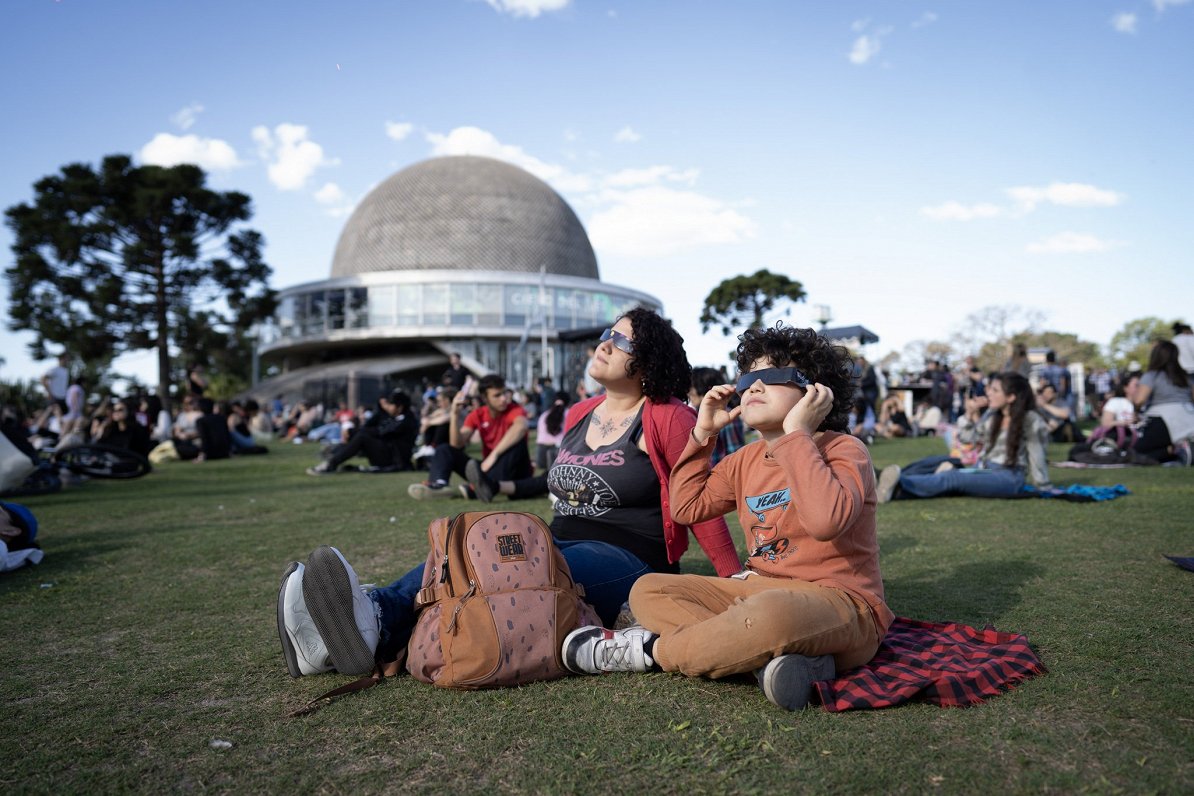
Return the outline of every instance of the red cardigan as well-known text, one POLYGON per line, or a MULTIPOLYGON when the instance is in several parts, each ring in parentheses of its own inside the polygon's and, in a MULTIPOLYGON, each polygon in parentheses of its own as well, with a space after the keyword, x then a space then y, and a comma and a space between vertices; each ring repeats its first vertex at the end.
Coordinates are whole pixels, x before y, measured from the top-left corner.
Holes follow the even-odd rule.
MULTIPOLYGON (((672 397, 667 403, 655 403, 649 400, 644 403, 643 422, 646 439, 646 451, 659 479, 664 528, 665 548, 669 563, 678 562, 688 546, 688 526, 677 523, 672 517, 669 490, 669 484, 672 467, 681 457, 696 421, 696 413, 686 404, 672 397)), ((742 566, 724 518, 720 517, 690 526, 692 531, 705 554, 713 564, 718 575, 725 578, 742 570, 742 566)), ((565 422, 566 433, 606 400, 603 394, 582 401, 569 408, 565 422)))

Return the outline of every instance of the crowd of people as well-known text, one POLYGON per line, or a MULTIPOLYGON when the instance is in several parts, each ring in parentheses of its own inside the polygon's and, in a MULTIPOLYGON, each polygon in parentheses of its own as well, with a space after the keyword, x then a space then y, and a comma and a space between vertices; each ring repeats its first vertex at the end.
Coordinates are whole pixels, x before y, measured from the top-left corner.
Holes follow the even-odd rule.
MULTIPOLYGON (((554 505, 551 535, 601 624, 581 626, 569 635, 560 655, 573 673, 668 671, 711 678, 753 672, 769 701, 792 710, 807 703, 811 683, 870 660, 894 617, 884 601, 876 529, 877 506, 891 501, 961 496, 1004 498, 1051 486, 1047 457, 1049 442, 1067 442, 1078 452, 1132 449, 1134 463, 1190 464, 1194 422, 1194 336, 1185 325, 1175 325, 1175 339, 1155 342, 1146 367, 1101 381, 1097 370, 1087 386, 1090 408, 1076 406, 1070 370, 1048 353, 1034 368, 1023 346, 1012 346, 1002 369, 985 373, 970 357, 956 370, 931 361, 915 381, 925 394, 913 407, 888 374, 806 328, 747 329, 739 338, 735 381, 719 368, 690 368, 679 334, 655 312, 640 308, 629 311, 601 334, 575 395, 543 383, 527 391, 509 388, 498 373, 474 377, 455 354, 438 384, 424 384, 421 394, 394 389, 369 408, 298 403, 213 403, 201 369, 191 368, 179 413, 171 415, 153 395, 81 405, 85 387, 48 372, 46 411, 17 431, 24 446, 56 447, 91 440, 145 454, 204 461, 260 451, 269 440, 318 443, 321 461, 307 471, 320 477, 351 468, 376 472, 426 471, 407 491, 416 501, 460 497, 485 503, 549 495, 554 505), (940 437, 943 453, 876 472, 868 449, 881 441, 924 435, 940 437), (716 576, 685 574, 679 567, 692 534, 716 576), (749 555, 740 562, 725 516, 737 512, 749 555), (1096 420, 1088 439, 1081 428, 1096 420)), ((412 634, 426 573, 420 564, 386 586, 364 591, 352 566, 335 547, 323 546, 285 571, 279 590, 278 625, 285 663, 293 677, 329 671, 367 675, 378 662, 398 660, 412 634)))

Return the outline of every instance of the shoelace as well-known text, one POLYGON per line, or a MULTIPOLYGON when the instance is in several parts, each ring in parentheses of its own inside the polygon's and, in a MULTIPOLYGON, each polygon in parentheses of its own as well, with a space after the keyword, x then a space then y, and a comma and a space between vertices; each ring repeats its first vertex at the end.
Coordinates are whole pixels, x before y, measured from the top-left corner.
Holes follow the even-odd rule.
POLYGON ((642 643, 639 637, 622 636, 604 640, 598 644, 596 657, 599 668, 605 669, 624 664, 628 660, 632 660, 635 650, 642 656, 642 643))

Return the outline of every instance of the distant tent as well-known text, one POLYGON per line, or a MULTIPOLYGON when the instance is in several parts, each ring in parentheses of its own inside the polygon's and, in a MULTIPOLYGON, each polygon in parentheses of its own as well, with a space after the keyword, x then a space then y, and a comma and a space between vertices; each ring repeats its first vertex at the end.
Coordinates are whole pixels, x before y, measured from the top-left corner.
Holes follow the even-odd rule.
POLYGON ((860 325, 822 329, 818 332, 833 343, 850 347, 856 347, 879 342, 880 336, 860 325))

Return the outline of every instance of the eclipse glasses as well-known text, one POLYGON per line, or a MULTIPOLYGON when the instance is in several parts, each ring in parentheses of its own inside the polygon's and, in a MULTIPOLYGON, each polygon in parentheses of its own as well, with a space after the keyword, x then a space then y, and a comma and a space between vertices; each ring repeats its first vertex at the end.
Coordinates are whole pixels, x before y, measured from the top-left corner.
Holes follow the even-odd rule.
POLYGON ((805 389, 811 382, 806 377, 799 369, 792 367, 784 368, 765 368, 740 374, 734 389, 740 394, 744 394, 753 384, 760 381, 767 385, 777 385, 788 384, 805 389))

